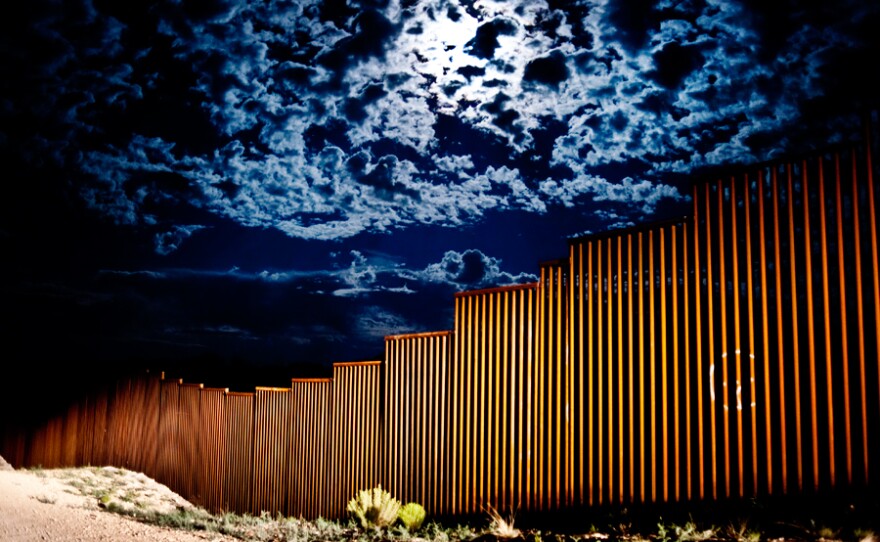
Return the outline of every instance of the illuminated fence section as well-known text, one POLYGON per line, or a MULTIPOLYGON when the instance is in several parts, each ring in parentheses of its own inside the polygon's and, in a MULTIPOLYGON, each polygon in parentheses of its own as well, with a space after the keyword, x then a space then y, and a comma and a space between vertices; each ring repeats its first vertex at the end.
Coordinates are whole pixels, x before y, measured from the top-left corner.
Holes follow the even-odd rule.
POLYGON ((290 440, 290 390, 286 388, 257 387, 255 395, 254 413, 253 472, 253 513, 259 513, 264 511, 274 515, 287 512, 287 504, 290 440))
POLYGON ((876 330, 878 281, 868 279, 877 269, 875 189, 870 162, 854 150, 762 169, 752 173, 722 179, 694 188, 698 246, 704 255, 699 272, 707 277, 710 267, 717 279, 702 286, 700 296, 715 301, 716 311, 701 313, 701 318, 715 329, 716 341, 704 342, 699 354, 716 428, 711 436, 718 445, 718 463, 710 466, 708 495, 741 496, 762 492, 781 493, 826 489, 870 481, 871 434, 877 432, 878 347, 876 330))
POLYGON ((381 361, 370 362, 336 363, 333 367, 333 413, 332 436, 333 446, 328 468, 331 491, 327 509, 329 518, 344 517, 346 504, 359 490, 374 487, 381 481, 381 466, 380 383, 381 361))
POLYGON ((635 229, 573 240, 570 246, 571 280, 569 284, 571 319, 569 330, 573 388, 570 401, 572 445, 573 473, 578 502, 588 504, 670 501, 687 497, 693 480, 692 469, 699 448, 683 443, 693 440, 693 415, 685 405, 691 405, 692 376, 696 371, 686 338, 693 321, 687 287, 692 281, 687 275, 686 222, 678 221, 655 226, 650 229, 635 229))
POLYGON ((481 512, 488 505, 501 509, 530 509, 542 506, 545 500, 540 475, 547 470, 539 453, 548 437, 548 425, 543 422, 544 412, 539 394, 548 378, 537 363, 537 343, 536 332, 541 290, 537 283, 457 294, 455 298, 455 337, 452 362, 448 375, 449 403, 448 462, 449 496, 446 510, 452 514, 481 512))
POLYGON ((235 511, 241 513, 256 513, 252 496, 254 460, 254 415, 255 393, 230 392, 226 394, 224 431, 225 443, 223 510, 235 511))
POLYGON ((0 419, 0 453, 16 466, 118 465, 140 470, 210 510, 341 518, 355 492, 381 484, 401 500, 421 502, 433 515, 480 514, 487 508, 535 511, 594 505, 664 502, 805 493, 875 485, 880 433, 880 260, 874 163, 863 146, 694 184, 692 217, 572 239, 566 259, 543 263, 538 283, 459 293, 454 296, 454 331, 387 336, 384 361, 334 364, 332 379, 293 380, 290 388, 257 388, 256 393, 234 393, 146 375, 70 390, 35 397, 35 411, 16 419, 0 419))
POLYGON ((329 379, 293 379, 291 387, 291 407, 292 415, 290 459, 289 516, 315 518, 327 515, 331 489, 327 476, 331 451, 332 403, 333 381, 329 379))
POLYGON ((571 503, 572 489, 572 476, 570 459, 573 454, 570 448, 573 441, 572 420, 569 415, 569 408, 572 401, 572 381, 571 366, 567 358, 568 316, 568 300, 567 277, 569 270, 568 259, 542 263, 537 312, 537 346, 535 369, 535 379, 538 408, 536 420, 537 437, 536 490, 533 505, 536 509, 559 508, 571 503))
POLYGON ((447 513, 450 490, 447 469, 447 443, 450 437, 448 423, 448 384, 449 364, 453 334, 449 331, 391 336, 385 338, 384 405, 383 417, 384 451, 383 486, 404 503, 413 501, 421 504, 431 514, 447 513))

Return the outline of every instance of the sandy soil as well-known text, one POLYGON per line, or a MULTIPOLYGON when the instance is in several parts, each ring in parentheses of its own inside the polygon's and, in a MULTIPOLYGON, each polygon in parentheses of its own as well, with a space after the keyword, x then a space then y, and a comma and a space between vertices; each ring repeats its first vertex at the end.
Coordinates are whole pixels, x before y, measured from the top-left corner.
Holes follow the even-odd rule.
POLYGON ((162 511, 193 506, 161 484, 141 474, 110 467, 94 468, 38 470, 0 470, 0 540, 7 542, 32 541, 109 542, 138 541, 181 542, 232 542, 236 539, 209 532, 190 532, 141 523, 135 520, 103 509, 110 501, 121 507, 129 506, 162 511))

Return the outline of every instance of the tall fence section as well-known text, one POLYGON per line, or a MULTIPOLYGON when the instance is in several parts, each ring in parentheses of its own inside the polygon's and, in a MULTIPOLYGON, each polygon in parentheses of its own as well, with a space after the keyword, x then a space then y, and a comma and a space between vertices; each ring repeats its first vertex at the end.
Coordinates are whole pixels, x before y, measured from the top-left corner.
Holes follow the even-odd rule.
POLYGON ((694 184, 691 217, 570 240, 568 258, 541 264, 539 282, 456 294, 453 330, 386 337, 383 361, 334 364, 332 379, 293 379, 289 388, 258 388, 252 393, 233 393, 151 375, 129 378, 86 395, 40 427, 7 427, 0 441, 3 456, 17 466, 117 465, 145 472, 206 509, 333 518, 345 515, 345 503, 359 490, 380 484, 403 501, 418 501, 434 514, 477 513, 489 505, 497 509, 544 510, 595 504, 675 501, 808 492, 876 484, 880 441, 880 277, 874 171, 869 148, 859 147, 694 184))

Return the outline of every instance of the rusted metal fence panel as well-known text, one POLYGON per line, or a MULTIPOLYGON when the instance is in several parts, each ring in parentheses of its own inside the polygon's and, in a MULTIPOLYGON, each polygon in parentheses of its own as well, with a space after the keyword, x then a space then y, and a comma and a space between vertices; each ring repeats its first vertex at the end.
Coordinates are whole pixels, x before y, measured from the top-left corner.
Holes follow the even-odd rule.
POLYGON ((79 411, 80 407, 79 402, 72 402, 65 412, 62 422, 63 426, 62 431, 62 441, 61 448, 60 465, 66 467, 72 467, 78 465, 77 460, 77 450, 79 438, 79 422, 80 418, 79 411))
POLYGON ((178 433, 177 438, 179 458, 176 464, 176 484, 175 491, 194 499, 200 505, 202 488, 199 486, 201 465, 203 460, 199 453, 199 435, 201 430, 200 421, 200 399, 203 386, 199 384, 182 383, 179 388, 178 417, 178 433))
POLYGON ((198 480, 197 485, 199 492, 194 502, 215 513, 223 510, 225 485, 226 432, 225 407, 227 389, 203 388, 200 392, 199 427, 196 435, 198 439, 198 452, 196 458, 198 462, 198 480))
POLYGON ((680 379, 689 372, 680 362, 688 357, 680 351, 679 324, 688 314, 680 308, 682 273, 676 263, 679 257, 680 231, 674 226, 656 231, 633 231, 578 240, 570 245, 570 319, 568 331, 568 342, 571 359, 570 409, 571 441, 568 449, 574 461, 568 468, 571 475, 571 498, 575 503, 594 504, 655 499, 658 491, 667 493, 680 470, 678 458, 678 433, 683 428, 674 402, 687 384, 680 379))
POLYGON ((180 489, 179 475, 182 458, 179 435, 179 392, 183 380, 162 380, 161 384, 159 429, 158 436, 159 448, 157 456, 157 480, 175 490, 180 489))
POLYGON ((384 486, 403 502, 420 502, 431 514, 446 513, 450 492, 447 469, 448 427, 447 379, 453 333, 449 331, 390 336, 385 339, 384 408, 382 417, 384 430, 383 444, 385 456, 382 478, 384 486))
MULTIPOLYGON (((573 415, 575 465, 569 465, 583 504, 668 501, 811 491, 869 483, 870 450, 877 425, 878 342, 871 332, 879 320, 873 299, 880 281, 864 280, 875 272, 876 207, 871 197, 876 188, 865 151, 848 151, 758 170, 695 186, 693 218, 571 241, 568 344, 575 379, 573 415)), ((554 318, 553 297, 544 297, 543 319, 554 318)), ((542 272, 542 286, 552 290, 558 273, 542 272)), ((553 410, 555 390, 543 405, 553 410)), ((552 334, 542 322, 541 335, 552 334)))
POLYGON ((381 470, 380 379, 381 361, 336 363, 333 368, 333 419, 332 440, 334 444, 328 467, 331 493, 327 509, 327 517, 334 518, 344 517, 346 504, 359 490, 374 487, 380 482, 381 470))
POLYGON ((255 514, 267 512, 273 515, 286 512, 287 506, 289 459, 291 437, 290 424, 290 389, 258 387, 255 396, 254 413, 255 417, 254 428, 253 477, 253 510, 255 514))
POLYGON ((141 439, 139 447, 138 469, 150 476, 155 476, 157 469, 157 460, 160 443, 158 439, 160 419, 161 379, 163 375, 158 377, 147 375, 140 378, 140 382, 144 390, 143 400, 142 427, 141 439))
POLYGON ((254 445, 255 424, 254 417, 255 393, 226 393, 224 429, 225 443, 223 510, 244 513, 256 513, 253 499, 254 445))
POLYGON ((711 318, 722 333, 722 344, 715 347, 714 362, 709 365, 710 402, 718 404, 720 442, 724 442, 724 463, 711 473, 720 480, 714 492, 726 496, 818 490, 868 482, 871 433, 876 433, 878 405, 873 389, 877 383, 878 346, 876 334, 867 332, 879 322, 876 305, 867 300, 878 293, 878 282, 863 280, 875 271, 876 208, 871 196, 876 189, 871 173, 870 155, 852 150, 767 168, 698 187, 694 204, 714 211, 713 221, 700 220, 700 229, 717 240, 708 256, 719 263, 727 256, 728 280, 706 294, 731 298, 734 304, 711 318))
POLYGON ((108 388, 107 430, 105 439, 106 449, 106 463, 126 468, 129 464, 127 444, 130 440, 130 434, 133 428, 131 407, 131 381, 127 378, 120 378, 108 388))
POLYGON ((331 490, 328 479, 329 459, 334 445, 330 439, 333 418, 332 409, 333 380, 329 379, 293 379, 291 386, 291 438, 288 499, 288 516, 313 518, 326 516, 330 500, 331 490))
POLYGON ((537 337, 538 343, 537 358, 539 415, 538 426, 544 430, 539 434, 536 502, 533 504, 538 510, 563 507, 570 502, 571 490, 570 453, 569 446, 572 441, 571 418, 567 415, 571 401, 571 390, 569 384, 573 379, 567 358, 568 312, 568 291, 567 286, 568 260, 542 263, 539 296, 537 337))
POLYGON ((443 511, 452 514, 481 512, 485 507, 530 509, 540 507, 544 499, 539 483, 547 464, 543 455, 550 428, 545 421, 541 394, 548 380, 538 345, 541 338, 537 333, 542 291, 537 283, 457 294, 455 298, 455 332, 446 385, 449 391, 447 465, 449 495, 445 498, 443 511))

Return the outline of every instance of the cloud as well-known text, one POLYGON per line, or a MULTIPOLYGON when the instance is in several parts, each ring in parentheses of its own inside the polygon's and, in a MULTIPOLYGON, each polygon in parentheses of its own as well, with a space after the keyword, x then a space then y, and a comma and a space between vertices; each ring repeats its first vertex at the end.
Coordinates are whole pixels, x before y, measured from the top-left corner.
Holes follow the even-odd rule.
POLYGON ((625 204, 639 210, 642 214, 649 215, 654 213, 658 204, 663 200, 676 201, 683 200, 684 196, 673 186, 655 183, 645 180, 636 181, 629 177, 624 178, 621 182, 617 183, 610 182, 602 177, 590 176, 580 176, 572 181, 564 183, 558 183, 552 180, 547 180, 541 184, 541 191, 550 195, 569 207, 574 205, 576 198, 586 195, 591 195, 593 200, 599 202, 611 202, 625 204))
MULTIPOLYGON (((201 11, 175 3, 150 8, 83 5, 71 15, 31 13, 3 43, 0 60, 11 68, 7 80, 35 83, 8 85, 0 113, 0 140, 20 159, 67 170, 84 204, 119 225, 167 229, 154 239, 159 253, 172 252, 186 236, 192 208, 209 212, 246 227, 273 228, 300 239, 333 240, 427 224, 454 227, 483 220, 489 211, 546 212, 555 207, 614 200, 641 212, 654 212, 659 199, 678 200, 667 177, 721 164, 758 161, 811 141, 828 142, 828 129, 798 121, 829 106, 826 92, 845 105, 847 92, 858 93, 859 105, 875 99, 863 83, 835 86, 827 72, 877 48, 867 28, 880 10, 854 1, 837 10, 815 6, 795 11, 727 2, 593 2, 554 4, 536 0, 512 10, 506 2, 459 3, 443 0, 379 4, 363 9, 311 0, 300 2, 242 2, 201 11)), ((834 129, 848 130, 849 121, 834 121, 834 129)))
POLYGON ((527 282, 535 279, 534 275, 523 273, 513 275, 501 270, 501 260, 488 256, 476 249, 469 249, 462 252, 452 251, 447 251, 440 262, 428 265, 425 269, 419 272, 412 273, 413 276, 429 282, 449 284, 460 290, 482 288, 527 282))
POLYGON ((175 225, 170 231, 162 232, 155 235, 155 249, 156 253, 164 256, 178 250, 182 243, 196 232, 206 227, 199 225, 175 225))
POLYGON ((412 324, 404 317, 394 312, 379 306, 367 306, 362 309, 356 319, 357 323, 354 330, 359 336, 376 341, 381 341, 386 336, 412 331, 412 324))

